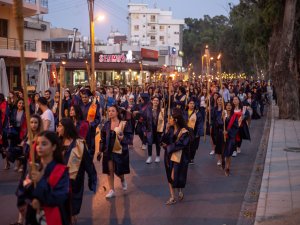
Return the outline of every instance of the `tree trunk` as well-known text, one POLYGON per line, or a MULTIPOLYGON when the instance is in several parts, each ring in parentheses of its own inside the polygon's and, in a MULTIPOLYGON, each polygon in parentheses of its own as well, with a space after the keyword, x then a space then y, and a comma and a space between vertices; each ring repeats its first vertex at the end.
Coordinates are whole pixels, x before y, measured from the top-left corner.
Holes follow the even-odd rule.
POLYGON ((296 10, 297 0, 284 0, 284 13, 281 21, 274 27, 272 36, 269 43, 269 70, 277 91, 276 92, 278 100, 279 112, 279 117, 283 119, 289 119, 298 120, 300 119, 299 84, 299 70, 297 69, 298 61, 297 44, 297 36, 295 31, 296 17, 296 10))

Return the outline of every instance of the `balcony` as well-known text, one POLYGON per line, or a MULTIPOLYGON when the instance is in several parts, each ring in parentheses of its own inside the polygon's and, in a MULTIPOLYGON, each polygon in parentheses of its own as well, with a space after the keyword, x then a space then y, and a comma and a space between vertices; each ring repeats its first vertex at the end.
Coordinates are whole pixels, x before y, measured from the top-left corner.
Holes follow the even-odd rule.
MULTIPOLYGON (((8 57, 14 57, 19 58, 20 56, 19 40, 12 38, 6 38, 0 37, 0 55, 8 57)), ((48 53, 42 52, 42 50, 41 41, 35 41, 25 40, 24 43, 25 57, 28 58, 37 59, 39 60, 48 58, 48 53)))
MULTIPOLYGON (((23 0, 23 9, 24 17, 32 16, 38 14, 47 14, 48 12, 48 0, 23 0)), ((7 5, 10 7, 14 6, 13 5, 13 0, 0 0, 0 4, 7 5)))

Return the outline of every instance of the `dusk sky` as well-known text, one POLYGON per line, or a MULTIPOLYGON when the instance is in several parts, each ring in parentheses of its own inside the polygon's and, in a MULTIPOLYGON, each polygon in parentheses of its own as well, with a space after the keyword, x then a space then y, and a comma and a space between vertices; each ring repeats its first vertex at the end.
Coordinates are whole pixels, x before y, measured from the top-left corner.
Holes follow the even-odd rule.
MULTIPOLYGON (((229 7, 228 3, 238 4, 240 0, 155 0, 95 0, 95 16, 105 14, 105 21, 95 23, 95 33, 96 37, 105 41, 111 29, 120 31, 121 33, 128 34, 128 22, 126 18, 128 14, 127 5, 129 2, 134 3, 143 3, 148 4, 150 8, 156 7, 165 10, 169 10, 173 11, 173 18, 178 19, 182 19, 187 17, 196 18, 203 18, 203 15, 209 15, 212 17, 216 15, 223 15, 228 16, 229 11, 229 7)), ((89 36, 89 27, 87 1, 85 0, 48 0, 49 8, 49 14, 45 15, 44 19, 51 22, 51 27, 61 27, 71 29, 74 27, 78 28, 82 35, 89 36)))

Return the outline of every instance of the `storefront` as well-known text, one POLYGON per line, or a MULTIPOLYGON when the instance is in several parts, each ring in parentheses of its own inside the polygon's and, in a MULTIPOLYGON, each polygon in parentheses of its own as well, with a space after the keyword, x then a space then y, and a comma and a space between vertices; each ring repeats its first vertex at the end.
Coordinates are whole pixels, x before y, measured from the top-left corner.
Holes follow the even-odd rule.
MULTIPOLYGON (((143 65, 140 63, 116 62, 95 62, 95 71, 97 86, 103 86, 118 85, 122 86, 131 85, 137 85, 141 86, 145 84, 150 82, 151 77, 156 73, 160 71, 160 67, 151 65, 143 65)), ((65 68, 65 81, 67 86, 71 88, 80 85, 84 86, 89 84, 89 78, 87 71, 86 62, 83 60, 68 60, 64 66, 65 68)), ((56 67, 59 68, 59 65, 56 67)))

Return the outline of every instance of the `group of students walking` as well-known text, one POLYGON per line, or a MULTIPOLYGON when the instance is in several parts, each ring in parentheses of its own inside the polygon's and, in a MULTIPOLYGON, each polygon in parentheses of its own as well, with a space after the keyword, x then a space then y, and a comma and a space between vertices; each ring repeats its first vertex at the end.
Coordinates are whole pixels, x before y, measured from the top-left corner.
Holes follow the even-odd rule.
POLYGON ((2 155, 6 161, 5 169, 9 169, 12 162, 16 161, 16 169, 22 174, 17 190, 19 217, 17 224, 76 224, 76 219, 82 204, 84 188, 85 172, 88 176, 88 186, 91 191, 96 192, 97 182, 97 175, 93 161, 94 155, 102 164, 102 173, 107 174, 108 192, 105 198, 115 197, 114 175, 119 178, 123 191, 128 190, 125 175, 130 173, 130 151, 133 147, 134 134, 138 136, 142 144, 141 149, 147 150, 146 165, 153 162, 153 143, 155 146, 156 154, 154 162, 159 163, 161 159, 161 148, 164 152, 164 160, 166 175, 170 192, 170 197, 166 202, 167 206, 183 200, 189 165, 194 164, 200 141, 210 141, 212 149, 210 153, 217 156, 217 166, 223 167, 225 176, 230 176, 231 157, 241 152, 241 144, 243 139, 250 139, 249 127, 251 118, 256 119, 263 115, 263 106, 267 98, 265 82, 259 83, 245 81, 229 82, 220 85, 216 82, 209 84, 185 84, 178 82, 169 87, 166 83, 158 84, 152 84, 143 90, 137 87, 133 92, 131 87, 121 89, 117 86, 104 88, 92 93, 89 88, 78 88, 72 96, 70 90, 65 90, 61 108, 59 105, 60 92, 55 92, 54 99, 51 98, 52 91, 47 90, 42 97, 37 93, 33 95, 29 104, 31 109, 30 128, 26 127, 22 93, 11 93, 7 101, 0 93, 1 124, 0 128, 1 134, 2 155), (37 165, 33 170, 29 149, 30 144, 34 145, 37 165), (29 143, 27 136, 27 129, 31 129, 34 137, 33 143, 29 143), (99 149, 96 149, 95 137, 97 133, 97 127, 100 133, 99 149), (62 110, 60 121, 59 110, 62 110))

